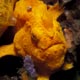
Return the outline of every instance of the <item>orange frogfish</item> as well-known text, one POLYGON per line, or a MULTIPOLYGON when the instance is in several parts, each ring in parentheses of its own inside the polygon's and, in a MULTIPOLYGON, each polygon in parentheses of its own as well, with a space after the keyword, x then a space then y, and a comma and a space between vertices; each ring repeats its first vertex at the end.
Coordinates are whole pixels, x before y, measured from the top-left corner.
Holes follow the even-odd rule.
MULTIPOLYGON (((12 55, 18 55, 24 57, 27 55, 30 55, 35 65, 36 70, 38 74, 38 76, 37 80, 49 80, 49 75, 50 77, 51 73, 59 69, 60 69, 64 62, 64 58, 66 53, 67 48, 66 43, 66 41, 63 34, 62 29, 59 22, 58 23, 57 18, 63 13, 63 9, 61 9, 58 3, 55 4, 51 6, 52 5, 46 5, 43 1, 37 0, 19 0, 16 4, 14 12, 14 16, 15 16, 17 20, 16 25, 16 29, 17 31, 14 37, 13 43, 10 45, 8 45, 14 48, 11 50, 13 53, 12 55)), ((8 54, 2 54, 2 55, 0 57, 1 57, 8 54)), ((5 50, 5 45, 4 48, 5 50)), ((1 55, 1 50, 0 53, 1 55)), ((10 52, 10 48, 9 50, 10 52)))

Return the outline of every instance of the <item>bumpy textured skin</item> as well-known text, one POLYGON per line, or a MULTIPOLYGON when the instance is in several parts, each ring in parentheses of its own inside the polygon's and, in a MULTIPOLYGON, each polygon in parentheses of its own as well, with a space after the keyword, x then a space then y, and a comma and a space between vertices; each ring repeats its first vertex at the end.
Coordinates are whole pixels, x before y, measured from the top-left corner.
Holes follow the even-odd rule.
POLYGON ((15 17, 17 18, 19 23, 17 25, 20 30, 17 32, 14 38, 14 44, 15 50, 18 55, 24 56, 29 55, 31 56, 33 60, 35 65, 38 72, 39 73, 43 75, 46 75, 51 73, 51 72, 56 70, 60 68, 62 65, 63 64, 66 51, 66 42, 60 25, 57 21, 58 16, 63 12, 60 8, 58 4, 56 4, 53 6, 48 6, 41 1, 37 0, 21 0, 17 2, 14 13, 15 17), (23 24, 20 25, 19 22, 20 24, 23 20, 23 24))
MULTIPOLYGON (((5 32, 8 27, 8 25, 11 23, 9 21, 13 11, 13 3, 14 5, 13 0, 9 1, 11 0, 0 0, 0 38, 4 32, 5 32)), ((15 1, 16 0, 14 0, 14 1, 15 1)))

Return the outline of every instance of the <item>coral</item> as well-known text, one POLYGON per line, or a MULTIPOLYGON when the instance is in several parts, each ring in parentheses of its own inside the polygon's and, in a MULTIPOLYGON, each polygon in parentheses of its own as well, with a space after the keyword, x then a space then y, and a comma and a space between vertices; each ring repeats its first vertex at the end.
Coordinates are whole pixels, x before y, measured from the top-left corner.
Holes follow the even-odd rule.
POLYGON ((26 55, 23 61, 24 63, 24 65, 23 65, 30 77, 35 78, 33 79, 37 78, 37 73, 35 69, 34 63, 32 61, 31 56, 27 55, 27 57, 26 55))

